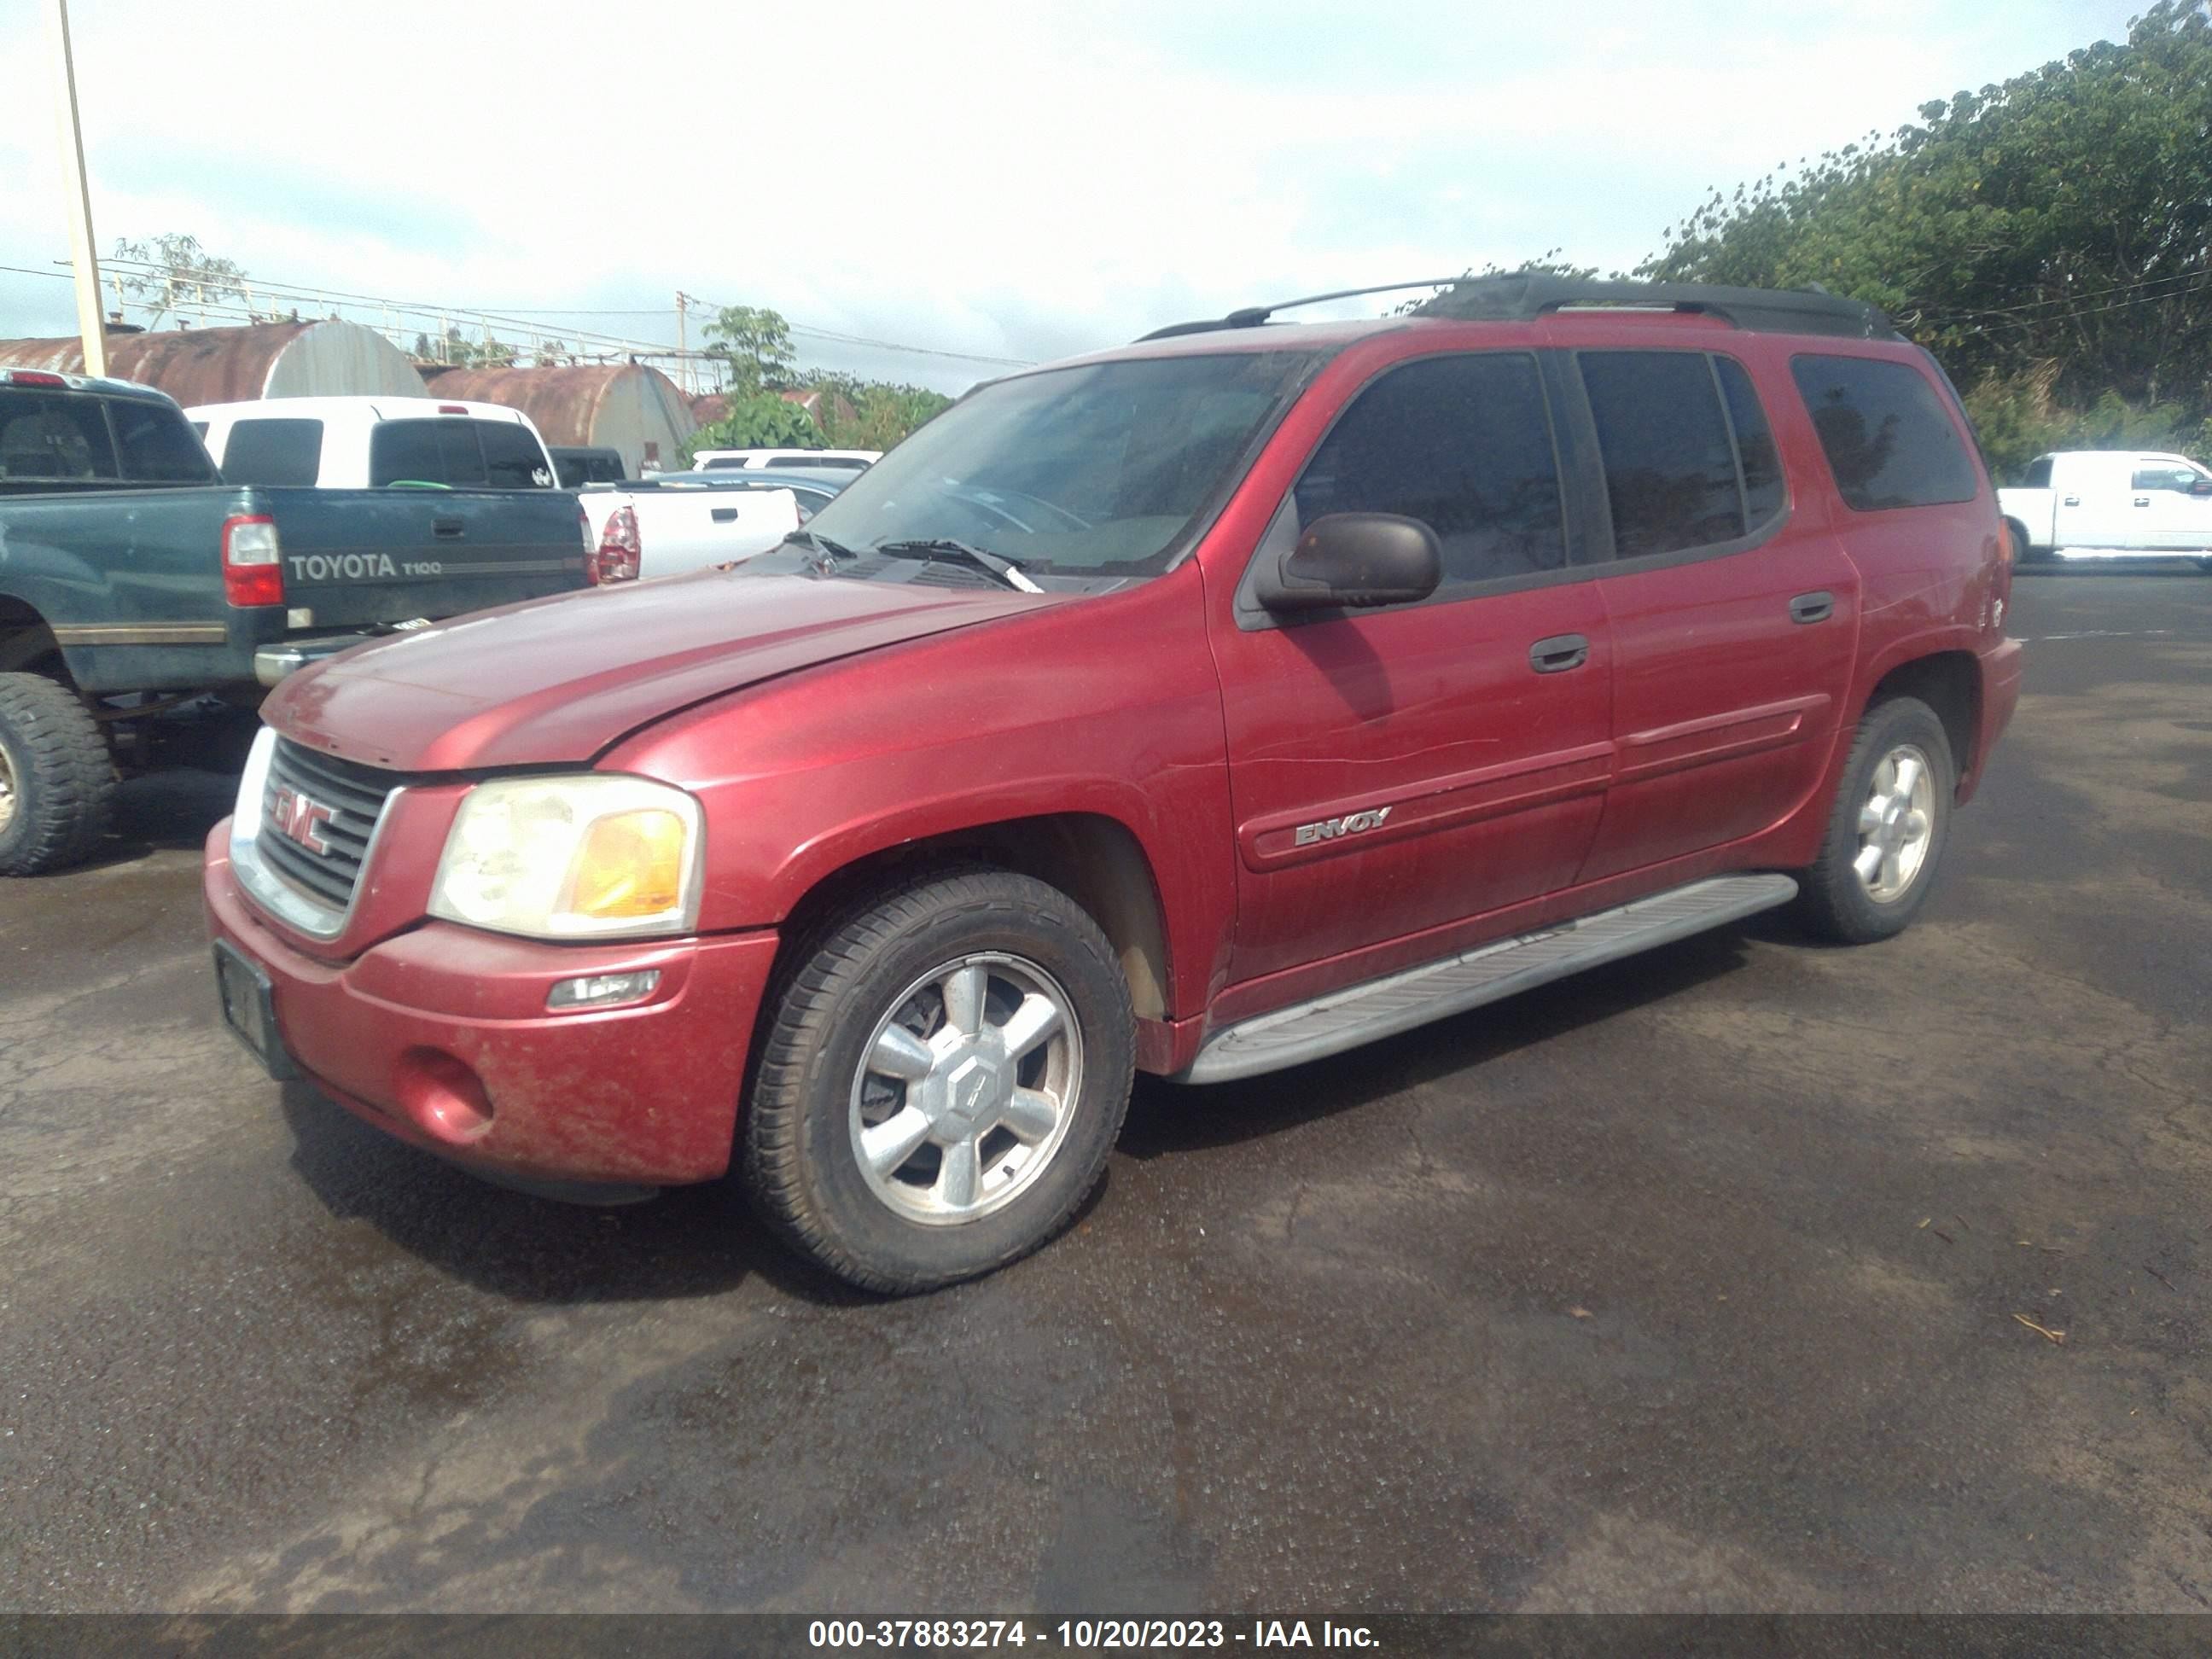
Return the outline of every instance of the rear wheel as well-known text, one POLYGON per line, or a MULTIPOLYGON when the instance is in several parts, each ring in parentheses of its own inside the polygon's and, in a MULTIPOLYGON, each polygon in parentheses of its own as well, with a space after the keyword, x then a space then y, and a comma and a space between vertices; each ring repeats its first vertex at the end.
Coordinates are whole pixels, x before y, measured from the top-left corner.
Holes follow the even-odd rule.
POLYGON ((1925 902, 1947 839, 1957 774, 1945 729, 1932 708, 1917 699, 1899 696, 1872 707, 1862 720, 1846 764, 1819 860, 1800 874, 1798 915, 1814 933, 1838 942, 1865 943, 1893 936, 1910 924, 1925 902))
POLYGON ((757 1206, 790 1243, 836 1275, 866 1289, 900 1293, 933 1288, 993 1270, 1032 1250, 1061 1230, 1099 1180, 1125 1115, 1133 1073, 1133 1024, 1126 981, 1109 945, 1091 918, 1062 893, 1033 878, 975 870, 877 894, 801 945, 766 1036, 743 1133, 744 1179, 757 1206))
POLYGON ((105 836, 110 819, 115 781, 113 763, 100 726, 69 688, 37 674, 0 673, 0 876, 31 875, 66 867, 88 857, 105 836))

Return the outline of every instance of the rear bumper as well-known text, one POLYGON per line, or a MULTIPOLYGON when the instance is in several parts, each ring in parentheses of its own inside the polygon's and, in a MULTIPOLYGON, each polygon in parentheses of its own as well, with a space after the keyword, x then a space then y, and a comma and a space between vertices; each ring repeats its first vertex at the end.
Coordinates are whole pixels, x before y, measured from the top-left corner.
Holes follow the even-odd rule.
POLYGON ((1961 779, 1957 799, 1961 805, 1971 799, 1985 773, 1991 755, 2017 707, 2023 672, 2024 653, 2021 641, 2008 639, 1978 655, 1981 680, 1978 723, 1971 768, 1961 779))
POLYGON ((368 1122, 404 1140, 486 1170, 537 1181, 661 1186, 712 1179, 727 1170, 752 1027, 778 945, 772 932, 649 944, 567 946, 514 939, 434 921, 385 940, 341 965, 301 953, 248 907, 231 869, 228 819, 208 837, 203 890, 210 934, 240 951, 270 976, 277 1028, 289 1055, 319 1088, 368 1122), (647 1001, 623 1008, 548 1015, 546 994, 562 978, 658 969, 661 981, 647 1001))
POLYGON ((253 653, 254 678, 263 686, 271 688, 293 673, 307 665, 365 642, 376 636, 366 632, 316 638, 288 641, 258 647, 253 653))

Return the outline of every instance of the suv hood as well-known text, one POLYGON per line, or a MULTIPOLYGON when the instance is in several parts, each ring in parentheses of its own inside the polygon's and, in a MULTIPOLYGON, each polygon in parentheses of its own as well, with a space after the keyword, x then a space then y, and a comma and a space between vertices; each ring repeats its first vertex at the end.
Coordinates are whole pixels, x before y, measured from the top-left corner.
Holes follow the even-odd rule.
POLYGON ((582 592, 482 612, 374 641, 308 668, 283 682, 264 704, 264 719, 298 742, 366 763, 417 773, 586 762, 640 726, 719 695, 842 657, 1058 603, 1073 596, 917 587, 910 584, 705 572, 688 576, 582 592))

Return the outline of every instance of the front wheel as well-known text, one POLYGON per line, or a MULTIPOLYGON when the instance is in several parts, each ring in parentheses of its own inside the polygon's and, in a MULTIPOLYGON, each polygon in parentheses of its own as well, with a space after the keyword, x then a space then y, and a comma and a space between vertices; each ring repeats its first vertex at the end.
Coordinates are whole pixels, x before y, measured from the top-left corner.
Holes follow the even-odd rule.
POLYGON ((871 1291, 911 1293, 989 1272, 1033 1250, 1062 1229, 1100 1179, 1126 1112, 1133 1073, 1133 1021, 1126 981, 1110 945, 1090 916, 1056 888, 1005 872, 977 869, 878 893, 799 945, 767 1031, 743 1131, 744 1181, 757 1205, 787 1241, 839 1278, 871 1291))
POLYGON ((108 829, 116 781, 113 762, 100 726, 78 697, 67 687, 37 674, 0 672, 0 876, 31 875, 65 868, 91 855, 108 829))
POLYGON ((1816 935, 1843 943, 1867 943, 1893 936, 1910 924, 1925 902, 1947 838, 1957 775, 1946 730, 1933 709, 1916 698, 1895 697, 1871 707, 1862 721, 1846 763, 1826 836, 1816 863, 1800 872, 1799 917, 1816 935))

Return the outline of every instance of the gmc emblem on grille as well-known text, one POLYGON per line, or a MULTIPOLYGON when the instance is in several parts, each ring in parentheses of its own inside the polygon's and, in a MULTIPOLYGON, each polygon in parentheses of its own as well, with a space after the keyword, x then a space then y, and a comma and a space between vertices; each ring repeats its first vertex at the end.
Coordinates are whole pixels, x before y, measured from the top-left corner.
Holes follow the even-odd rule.
POLYGON ((334 809, 302 795, 287 785, 279 787, 273 799, 271 814, 275 828, 289 839, 318 855, 328 853, 328 844, 318 832, 318 827, 332 820, 334 809))
POLYGON ((1380 826, 1388 817, 1392 809, 1386 806, 1296 827, 1293 846, 1304 846, 1374 829, 1380 826))

